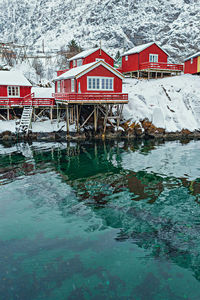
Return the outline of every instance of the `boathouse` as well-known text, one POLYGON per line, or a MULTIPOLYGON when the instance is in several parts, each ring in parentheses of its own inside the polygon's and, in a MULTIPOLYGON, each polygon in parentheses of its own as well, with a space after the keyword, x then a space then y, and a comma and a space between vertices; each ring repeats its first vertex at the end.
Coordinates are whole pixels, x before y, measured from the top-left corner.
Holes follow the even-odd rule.
POLYGON ((184 73, 187 74, 200 74, 200 52, 198 52, 193 55, 189 57, 184 60, 184 73))
POLYGON ((174 64, 168 63, 168 58, 169 56, 167 52, 163 49, 155 42, 150 43, 144 44, 133 48, 126 52, 122 56, 122 61, 121 72, 125 75, 129 75, 133 77, 138 77, 156 78, 175 74, 176 75, 180 74, 183 70, 183 64, 174 64))
POLYGON ((89 119, 94 115, 94 124, 95 132, 97 129, 98 116, 103 114, 104 120, 104 132, 106 128, 107 121, 110 120, 111 125, 115 126, 111 120, 117 119, 117 127, 119 124, 122 114, 123 105, 128 102, 128 94, 122 94, 122 83, 124 76, 110 65, 103 60, 99 60, 73 68, 59 76, 55 80, 55 93, 54 95, 57 105, 65 106, 67 111, 66 113, 67 117, 67 128, 69 132, 69 123, 76 119, 77 130, 84 126, 89 119), (81 125, 80 120, 81 109, 85 104, 87 107, 88 115, 85 119, 81 125), (116 109, 114 116, 113 113, 114 105, 116 109))

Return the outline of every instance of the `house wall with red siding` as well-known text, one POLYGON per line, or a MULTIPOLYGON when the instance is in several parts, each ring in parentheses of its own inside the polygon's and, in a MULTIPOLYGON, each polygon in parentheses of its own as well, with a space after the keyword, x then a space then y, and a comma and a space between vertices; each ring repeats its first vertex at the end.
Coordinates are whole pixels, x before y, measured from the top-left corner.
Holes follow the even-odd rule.
MULTIPOLYGON (((82 65, 87 64, 93 62, 95 62, 97 58, 104 59, 106 63, 107 63, 113 67, 114 65, 114 59, 112 58, 103 50, 100 51, 100 49, 98 50, 84 58, 83 59, 82 65)), ((73 66, 73 61, 70 61, 70 68, 77 67, 77 59, 76 62, 75 66, 73 66)))
POLYGON ((158 63, 167 63, 168 55, 161 49, 155 44, 152 45, 141 52, 140 53, 140 64, 142 63, 149 62, 149 58, 150 54, 158 54, 158 63))
POLYGON ((198 57, 194 57, 196 58, 193 58, 193 63, 191 63, 191 59, 187 61, 185 61, 184 66, 184 73, 187 74, 193 74, 197 73, 198 57))
MULTIPOLYGON (((31 87, 23 86, 20 87, 20 98, 24 97, 30 94, 31 94, 31 87)), ((8 97, 8 86, 7 86, 3 85, 5 86, 0 86, 0 97, 8 97)), ((16 98, 14 97, 16 96, 12 96, 11 98, 16 98)), ((15 97, 17 98, 19 98, 19 97, 15 97)))
POLYGON ((149 55, 152 54, 158 54, 158 62, 161 63, 167 63, 168 55, 160 48, 155 44, 152 45, 139 53, 132 54, 128 55, 128 58, 127 62, 124 55, 122 58, 122 71, 123 73, 130 72, 138 71, 139 69, 139 64, 147 62, 149 62, 149 55))
POLYGON ((82 93, 93 93, 95 92, 94 90, 90 91, 87 90, 87 77, 89 76, 106 77, 110 77, 114 78, 114 89, 113 91, 109 91, 103 90, 102 91, 98 90, 96 92, 99 93, 107 93, 105 92, 112 93, 121 93, 122 91, 122 79, 121 79, 104 67, 100 65, 96 68, 92 70, 78 79, 77 80, 77 88, 80 82, 81 92, 82 93))
POLYGON ((122 72, 127 73, 125 72, 137 71, 139 68, 139 54, 138 53, 134 54, 128 55, 128 59, 127 62, 124 55, 122 58, 122 72))

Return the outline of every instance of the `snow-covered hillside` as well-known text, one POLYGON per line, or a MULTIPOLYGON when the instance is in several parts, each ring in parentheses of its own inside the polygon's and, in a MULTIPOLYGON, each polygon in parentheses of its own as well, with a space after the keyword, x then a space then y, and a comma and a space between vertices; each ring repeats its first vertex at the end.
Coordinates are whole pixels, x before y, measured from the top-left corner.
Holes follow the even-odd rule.
POLYGON ((42 45, 42 40, 45 39, 45 45, 50 49, 59 48, 67 43, 74 38, 82 47, 87 48, 98 43, 101 39, 104 47, 110 50, 111 55, 116 53, 117 49, 129 48, 135 45, 154 40, 159 41, 172 56, 171 57, 181 59, 190 54, 199 50, 200 38, 199 32, 200 24, 200 0, 127 0, 38 0, 0 0, 0 23, 1 41, 12 41, 29 45, 42 45))
POLYGON ((148 80, 126 79, 122 90, 129 93, 129 104, 124 106, 124 115, 125 119, 129 119, 138 122, 147 118, 157 127, 164 128, 170 132, 181 131, 183 128, 192 131, 200 129, 200 76, 185 75, 179 76, 155 80, 148 80))

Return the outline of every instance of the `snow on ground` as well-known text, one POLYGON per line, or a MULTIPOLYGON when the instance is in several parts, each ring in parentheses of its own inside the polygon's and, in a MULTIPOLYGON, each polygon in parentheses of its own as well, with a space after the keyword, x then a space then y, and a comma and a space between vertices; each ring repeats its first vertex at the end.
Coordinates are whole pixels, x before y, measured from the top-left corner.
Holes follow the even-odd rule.
POLYGON ((181 131, 182 129, 186 129, 193 131, 196 129, 200 129, 200 76, 184 75, 161 79, 155 80, 156 79, 149 80, 125 79, 123 87, 123 92, 129 93, 129 104, 124 106, 124 110, 123 114, 125 119, 131 119, 137 122, 146 118, 153 122, 154 126, 164 128, 169 132, 181 131))
MULTIPOLYGON (((32 122, 32 132, 54 132, 62 130, 62 131, 66 131, 66 122, 63 121, 58 123, 55 121, 51 122, 50 120, 46 120, 44 121, 36 122, 32 122)), ((6 131, 10 131, 14 133, 16 132, 16 124, 15 120, 5 121, 1 121, 0 119, 0 133, 6 131)), ((74 125, 70 125, 70 132, 75 132, 75 127, 74 125)))

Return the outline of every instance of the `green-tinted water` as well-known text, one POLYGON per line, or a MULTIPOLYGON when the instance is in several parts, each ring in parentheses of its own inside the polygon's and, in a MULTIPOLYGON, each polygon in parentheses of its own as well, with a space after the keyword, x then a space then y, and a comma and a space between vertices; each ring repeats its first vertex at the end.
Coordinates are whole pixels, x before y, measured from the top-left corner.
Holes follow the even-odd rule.
POLYGON ((200 142, 191 142, 187 144, 172 142, 161 145, 121 143, 108 144, 48 144, 36 143, 32 145, 19 144, 7 147, 0 144, 0 300, 64 300, 81 299, 168 300, 200 300, 200 166, 199 162, 200 142))

